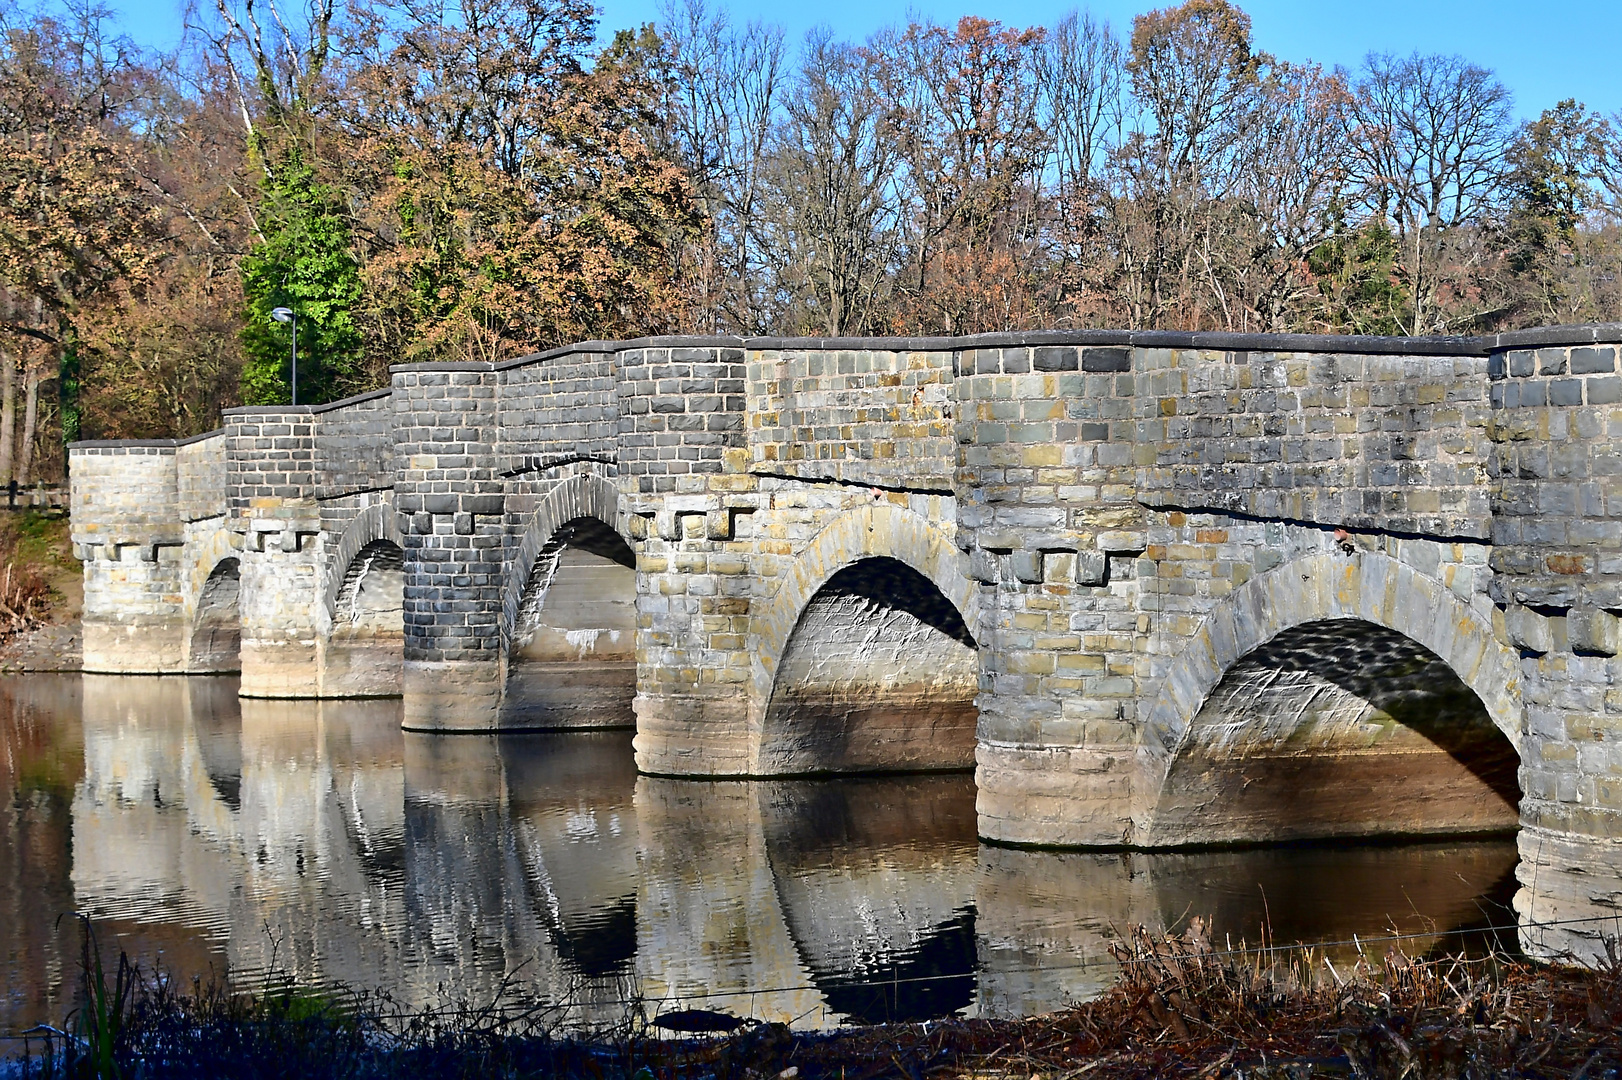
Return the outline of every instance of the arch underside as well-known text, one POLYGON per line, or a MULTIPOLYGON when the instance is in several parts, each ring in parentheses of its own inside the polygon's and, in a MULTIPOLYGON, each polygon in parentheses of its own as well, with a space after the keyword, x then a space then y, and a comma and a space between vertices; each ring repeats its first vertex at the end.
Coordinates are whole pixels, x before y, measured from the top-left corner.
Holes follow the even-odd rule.
POLYGON ((333 696, 390 696, 400 693, 403 664, 404 551, 398 543, 390 539, 375 539, 357 549, 332 595, 331 630, 325 645, 323 664, 323 692, 333 696))
POLYGON ((187 656, 187 672, 200 674, 237 672, 241 669, 240 559, 228 556, 214 565, 198 594, 187 656))
POLYGON ((592 517, 580 517, 561 524, 538 550, 518 604, 508 646, 508 678, 503 698, 501 723, 504 728, 579 728, 632 726, 635 720, 630 706, 636 690, 636 577, 634 553, 611 525, 592 517))
POLYGON ((1514 831, 1518 818, 1518 755, 1490 718, 1480 700, 1438 656, 1400 633, 1360 620, 1313 621, 1290 629, 1236 662, 1200 708, 1168 773, 1155 810, 1154 834, 1186 844, 1277 841, 1338 837, 1410 836, 1514 831))
POLYGON ((961 614, 928 578, 896 558, 877 556, 859 560, 831 575, 805 606, 776 668, 773 690, 762 724, 756 770, 761 775, 933 770, 972 768, 977 715, 978 659, 975 641, 961 614))

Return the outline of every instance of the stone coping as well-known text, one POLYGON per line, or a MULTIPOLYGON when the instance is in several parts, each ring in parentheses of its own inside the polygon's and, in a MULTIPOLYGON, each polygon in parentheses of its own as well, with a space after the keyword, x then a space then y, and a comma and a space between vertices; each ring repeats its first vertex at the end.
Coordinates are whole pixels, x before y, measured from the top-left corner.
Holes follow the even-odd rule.
MULTIPOLYGON (((242 416, 296 414, 317 415, 389 396, 393 393, 390 386, 329 402, 315 405, 303 405, 241 406, 222 410, 222 416, 242 416)), ((457 370, 464 370, 478 365, 448 365, 457 370)))
POLYGON ((1303 352, 1384 355, 1440 355, 1485 356, 1498 351, 1526 346, 1622 343, 1622 323, 1542 327, 1490 335, 1416 337, 1120 330, 1053 330, 991 333, 965 336, 879 337, 812 337, 656 336, 618 341, 586 341, 496 362, 444 363, 394 366, 390 370, 507 370, 570 355, 611 353, 646 348, 736 348, 750 350, 962 351, 975 349, 1065 345, 1123 346, 1234 351, 1303 352))
MULTIPOLYGON (((496 362, 443 362, 391 365, 390 372, 471 372, 504 371, 580 354, 604 355, 649 348, 731 348, 754 351, 785 350, 949 351, 1054 346, 1121 346, 1151 348, 1298 353, 1485 357, 1515 348, 1622 343, 1622 323, 1551 326, 1489 335, 1420 337, 1115 330, 1051 330, 926 337, 764 337, 675 335, 646 337, 619 341, 589 340, 496 362)), ((246 406, 223 410, 222 416, 317 415, 388 396, 394 391, 387 387, 319 405, 287 406, 246 406)), ((183 439, 123 440, 85 440, 68 444, 68 450, 175 448, 221 435, 224 428, 183 439)))
POLYGON ((84 440, 67 443, 67 450, 123 449, 144 448, 159 450, 180 448, 225 435, 225 429, 222 428, 179 439, 84 440))
MULTIPOLYGON (((222 410, 222 416, 252 416, 292 414, 316 415, 391 396, 392 388, 387 387, 319 405, 289 406, 244 406, 222 410)), ((181 439, 80 440, 67 444, 68 450, 123 449, 147 448, 160 450, 182 447, 224 435, 227 429, 222 428, 181 439)))

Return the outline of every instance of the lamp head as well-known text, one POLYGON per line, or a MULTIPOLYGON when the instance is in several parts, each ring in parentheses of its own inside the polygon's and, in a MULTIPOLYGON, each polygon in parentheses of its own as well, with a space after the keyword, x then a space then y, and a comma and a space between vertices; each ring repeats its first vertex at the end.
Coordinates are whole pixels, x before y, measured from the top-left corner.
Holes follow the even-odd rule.
POLYGON ((279 323, 285 324, 291 322, 294 317, 294 313, 291 308, 283 307, 275 307, 270 313, 273 319, 279 323))

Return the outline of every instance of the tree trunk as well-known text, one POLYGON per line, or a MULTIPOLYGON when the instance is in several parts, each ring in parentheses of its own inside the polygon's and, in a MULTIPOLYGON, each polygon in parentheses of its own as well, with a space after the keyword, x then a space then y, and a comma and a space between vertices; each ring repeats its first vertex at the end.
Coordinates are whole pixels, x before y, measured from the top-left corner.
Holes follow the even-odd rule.
POLYGON ((27 486, 31 481, 31 474, 37 425, 39 388, 43 380, 43 367, 36 363, 28 363, 26 371, 26 386, 24 420, 17 475, 20 486, 27 486))
POLYGON ((0 486, 9 483, 13 476, 15 437, 16 361, 10 351, 0 350, 0 486))

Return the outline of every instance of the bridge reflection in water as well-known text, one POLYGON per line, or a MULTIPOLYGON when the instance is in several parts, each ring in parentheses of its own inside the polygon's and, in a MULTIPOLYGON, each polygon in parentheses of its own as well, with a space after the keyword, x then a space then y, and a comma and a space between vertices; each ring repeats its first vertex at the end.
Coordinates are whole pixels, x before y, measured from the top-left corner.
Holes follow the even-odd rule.
POLYGON ((0 845, 0 981, 13 990, 0 1005, 0 1031, 60 1017, 74 978, 72 928, 53 921, 69 908, 94 914, 107 938, 180 974, 220 973, 243 985, 284 970, 304 983, 386 989, 405 1004, 537 998, 566 1003, 569 1022, 612 1023, 631 994, 805 1025, 1044 1011, 1097 992, 1114 977, 1107 946, 1132 922, 1163 926, 1200 913, 1235 939, 1257 940, 1266 922, 1277 941, 1452 930, 1500 917, 1513 888, 1513 841, 1184 853, 1061 854, 984 846, 975 839, 974 780, 966 774, 832 780, 709 782, 637 776, 627 730, 502 736, 402 734, 397 701, 239 701, 231 679, 37 676, 6 682, 0 780, 18 811, 0 845))

